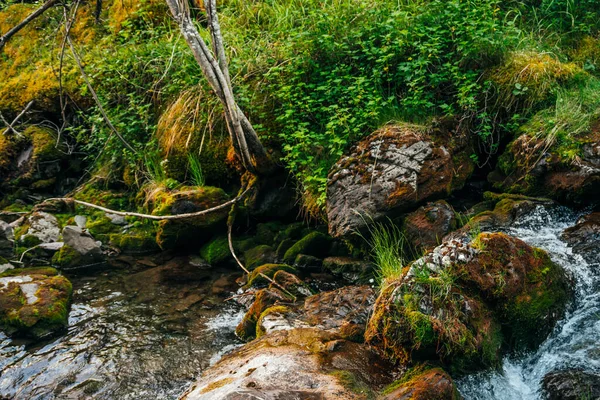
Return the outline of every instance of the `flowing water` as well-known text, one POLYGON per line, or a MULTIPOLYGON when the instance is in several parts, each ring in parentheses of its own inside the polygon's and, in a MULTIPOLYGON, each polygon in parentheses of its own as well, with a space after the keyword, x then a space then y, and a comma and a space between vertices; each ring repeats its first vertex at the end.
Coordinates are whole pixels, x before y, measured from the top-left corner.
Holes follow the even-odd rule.
POLYGON ((204 368, 218 359, 223 351, 239 345, 233 333, 234 328, 242 316, 241 311, 223 303, 223 297, 212 296, 210 279, 195 283, 161 282, 151 269, 137 274, 127 274, 112 272, 85 278, 71 277, 74 287, 74 301, 69 317, 69 328, 65 334, 41 344, 31 344, 14 341, 0 333, 0 399, 176 399, 204 368))
POLYGON ((572 250, 560 237, 564 229, 575 224, 578 216, 570 210, 562 207, 544 208, 540 206, 533 212, 521 218, 513 225, 506 232, 523 240, 530 244, 547 250, 554 261, 561 265, 573 276, 575 283, 575 296, 571 310, 542 344, 537 351, 527 354, 514 355, 504 360, 501 370, 471 375, 458 381, 459 390, 466 400, 530 400, 542 398, 541 381, 547 373, 566 369, 575 368, 591 372, 600 372, 600 258, 598 254, 575 254, 572 250))

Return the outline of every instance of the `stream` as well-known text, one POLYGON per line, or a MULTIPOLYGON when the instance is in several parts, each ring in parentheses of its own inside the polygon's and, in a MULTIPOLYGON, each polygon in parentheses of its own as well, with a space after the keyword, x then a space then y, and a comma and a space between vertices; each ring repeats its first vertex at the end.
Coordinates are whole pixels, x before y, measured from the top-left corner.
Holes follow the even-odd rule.
MULTIPOLYGON (((213 283, 232 272, 216 271, 194 283, 182 278, 173 282, 183 261, 179 261, 174 273, 163 266, 148 267, 141 270, 112 270, 88 276, 70 276, 74 286, 74 298, 67 332, 46 342, 31 343, 9 339, 0 332, 0 399, 176 399, 205 368, 214 363, 226 352, 240 345, 234 334, 235 327, 243 315, 242 311, 224 300, 230 293, 214 294, 213 283)), ((479 373, 463 377, 456 382, 460 392, 467 400, 537 400, 542 398, 541 381, 548 372, 574 368, 600 373, 600 254, 577 255, 560 237, 564 229, 575 224, 579 215, 565 207, 539 207, 514 223, 506 232, 549 252, 552 258, 569 272, 575 283, 575 295, 571 309, 536 352, 506 356, 500 370, 479 373)))
POLYGON ((572 276, 575 282, 575 293, 572 307, 563 320, 557 324, 554 330, 535 352, 524 354, 516 354, 505 358, 500 371, 484 372, 468 376, 457 381, 459 390, 466 400, 536 400, 542 398, 541 383, 544 376, 550 372, 573 368, 591 372, 600 372, 600 254, 585 254, 586 258, 574 252, 560 237, 564 229, 575 224, 579 215, 564 207, 554 207, 547 209, 539 206, 536 210, 519 219, 506 232, 523 240, 530 244, 548 251, 553 260, 565 268, 572 276))
POLYGON ((0 399, 176 399, 201 372, 204 368, 217 361, 222 353, 240 344, 233 332, 243 314, 220 297, 212 296, 210 289, 215 277, 197 283, 163 282, 160 278, 161 266, 136 273, 112 271, 89 277, 70 276, 74 287, 74 299, 69 318, 69 327, 66 333, 44 343, 31 344, 12 340, 0 333, 0 399))

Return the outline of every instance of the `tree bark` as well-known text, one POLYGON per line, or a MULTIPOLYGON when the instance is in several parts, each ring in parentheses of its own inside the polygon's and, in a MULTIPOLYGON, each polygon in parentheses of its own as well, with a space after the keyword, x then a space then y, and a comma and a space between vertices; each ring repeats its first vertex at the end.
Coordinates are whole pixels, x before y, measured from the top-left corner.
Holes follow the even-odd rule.
POLYGON ((224 48, 223 40, 218 19, 215 0, 206 0, 205 4, 212 44, 212 53, 191 20, 189 6, 187 0, 166 0, 172 14, 203 73, 213 90, 224 106, 226 123, 233 145, 245 168, 253 174, 263 174, 271 171, 272 165, 266 151, 251 124, 238 105, 234 98, 228 66, 224 48))
POLYGON ((43 5, 30 14, 22 21, 3 35, 0 38, 0 51, 8 41, 8 40, 22 29, 30 22, 36 18, 41 15, 48 9, 55 5, 59 0, 47 0, 43 5))

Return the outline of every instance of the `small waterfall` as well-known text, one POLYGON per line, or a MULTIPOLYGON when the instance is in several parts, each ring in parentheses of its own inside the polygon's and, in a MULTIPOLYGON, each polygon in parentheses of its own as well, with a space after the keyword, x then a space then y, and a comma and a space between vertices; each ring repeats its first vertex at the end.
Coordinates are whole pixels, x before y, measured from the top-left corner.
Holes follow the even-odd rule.
POLYGON ((575 224, 579 215, 564 207, 545 208, 541 206, 525 216, 504 231, 532 245, 548 251, 553 260, 565 268, 572 276, 575 282, 575 295, 571 309, 550 335, 535 352, 510 356, 504 359, 502 367, 499 371, 484 372, 468 376, 457 381, 458 388, 466 400, 537 400, 542 398, 541 383, 544 376, 549 372, 573 368, 600 373, 600 259, 593 260, 594 254, 587 255, 586 259, 579 254, 574 254, 572 250, 560 237, 564 229, 575 224))

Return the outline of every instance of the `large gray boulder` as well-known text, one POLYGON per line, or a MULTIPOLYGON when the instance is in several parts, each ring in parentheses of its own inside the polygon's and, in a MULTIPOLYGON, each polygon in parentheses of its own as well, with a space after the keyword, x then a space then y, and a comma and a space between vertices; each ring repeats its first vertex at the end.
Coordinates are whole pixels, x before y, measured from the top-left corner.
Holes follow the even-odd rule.
POLYGON ((473 170, 473 164, 466 149, 467 143, 464 135, 446 129, 403 124, 405 125, 388 125, 375 132, 363 140, 347 155, 341 158, 332 168, 328 176, 327 191, 327 212, 330 234, 335 237, 345 236, 363 228, 371 219, 377 220, 387 216, 393 217, 402 213, 412 210, 424 202, 448 195, 454 190, 462 187, 473 170))

